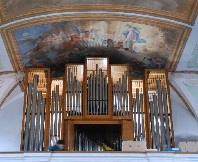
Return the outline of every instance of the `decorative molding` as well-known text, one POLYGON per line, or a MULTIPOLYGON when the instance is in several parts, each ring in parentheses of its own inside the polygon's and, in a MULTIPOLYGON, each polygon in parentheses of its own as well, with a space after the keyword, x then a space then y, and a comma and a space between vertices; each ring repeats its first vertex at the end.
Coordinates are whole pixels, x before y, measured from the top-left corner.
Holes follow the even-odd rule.
POLYGON ((178 96, 182 101, 185 105, 188 110, 195 119, 197 120, 195 115, 191 108, 181 94, 175 87, 174 85, 169 82, 170 87, 175 91, 178 96))
POLYGON ((183 70, 185 71, 169 71, 172 72, 177 73, 190 74, 198 74, 198 71, 189 71, 183 70))
POLYGON ((20 71, 15 74, 15 79, 17 83, 21 81, 23 81, 24 77, 25 77, 25 73, 20 71))
POLYGON ((44 15, 54 13, 63 12, 68 11, 66 12, 71 12, 82 11, 80 12, 87 11, 106 11, 135 13, 149 15, 160 17, 164 17, 170 19, 183 22, 189 24, 193 24, 197 15, 198 5, 198 1, 196 0, 187 0, 186 8, 185 9, 182 13, 176 12, 172 12, 164 10, 147 8, 146 7, 134 6, 127 4, 123 2, 123 4, 97 4, 97 0, 95 4, 79 4, 80 2, 77 4, 72 4, 54 5, 53 7, 53 3, 50 7, 50 5, 41 7, 35 7, 32 9, 25 10, 25 9, 20 12, 13 14, 8 13, 4 0, 0 0, 0 14, 2 23, 8 23, 8 22, 29 17, 33 17, 37 15, 44 15))
POLYGON ((95 153, 79 152, 81 153, 74 152, 76 153, 63 152, 59 153, 45 152, 9 152, 5 153, 0 153, 0 161, 4 162, 5 161, 14 162, 18 161, 31 162, 29 161, 41 162, 45 161, 52 162, 72 161, 81 162, 94 162, 92 161, 99 162, 135 162, 139 161, 144 162, 158 162, 160 159, 160 162, 184 162, 188 161, 189 162, 193 162, 198 161, 198 154, 196 153, 185 153, 163 152, 158 152, 154 153, 144 152, 117 152, 119 153, 113 152, 95 153))

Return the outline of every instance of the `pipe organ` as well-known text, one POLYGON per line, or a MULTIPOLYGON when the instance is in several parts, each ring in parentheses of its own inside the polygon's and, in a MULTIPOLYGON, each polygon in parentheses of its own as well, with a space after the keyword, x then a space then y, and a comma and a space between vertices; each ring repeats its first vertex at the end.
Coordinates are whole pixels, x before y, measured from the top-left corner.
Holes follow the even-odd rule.
POLYGON ((65 150, 70 151, 122 151, 122 141, 132 140, 137 142, 140 141, 146 141, 147 147, 162 150, 165 145, 169 147, 173 146, 173 132, 167 74, 166 70, 145 70, 145 75, 143 80, 139 80, 130 78, 129 71, 129 65, 125 64, 109 64, 109 57, 87 57, 84 64, 65 64, 65 75, 61 78, 50 79, 50 70, 46 68, 31 68, 27 70, 26 81, 26 87, 24 95, 24 115, 22 125, 23 125, 21 141, 21 150, 28 151, 44 151, 49 146, 55 145, 58 139, 65 139, 65 150))

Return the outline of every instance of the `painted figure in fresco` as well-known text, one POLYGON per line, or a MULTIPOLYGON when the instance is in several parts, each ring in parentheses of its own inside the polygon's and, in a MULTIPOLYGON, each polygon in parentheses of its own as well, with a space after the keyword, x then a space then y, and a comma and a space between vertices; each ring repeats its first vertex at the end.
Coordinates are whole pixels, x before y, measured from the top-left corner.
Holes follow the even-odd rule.
POLYGON ((94 28, 90 30, 89 35, 89 46, 92 47, 102 46, 102 43, 105 39, 101 32, 98 32, 101 30, 97 29, 94 29, 94 28))
POLYGON ((32 59, 42 59, 46 57, 47 57, 47 52, 52 49, 59 49, 60 44, 62 44, 62 39, 60 35, 53 34, 49 34, 48 36, 41 41, 37 43, 35 48, 31 49, 25 53, 23 54, 27 56, 28 56, 32 59))
POLYGON ((134 43, 146 43, 146 42, 145 40, 140 38, 140 33, 138 29, 134 27, 132 27, 132 26, 128 24, 126 25, 127 29, 124 33, 123 31, 123 35, 127 38, 126 39, 123 45, 123 48, 127 49, 134 50, 133 45, 134 47, 134 43))
POLYGON ((80 40, 80 36, 76 34, 72 34, 70 37, 70 40, 69 41, 65 41, 63 45, 63 48, 67 48, 78 43, 80 40))

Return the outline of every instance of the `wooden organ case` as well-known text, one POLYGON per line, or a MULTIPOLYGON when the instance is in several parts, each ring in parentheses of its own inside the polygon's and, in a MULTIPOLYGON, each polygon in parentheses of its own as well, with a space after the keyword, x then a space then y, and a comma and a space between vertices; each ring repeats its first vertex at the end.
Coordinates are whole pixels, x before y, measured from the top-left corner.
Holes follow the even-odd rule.
POLYGON ((50 94, 50 72, 48 68, 32 69, 31 68, 27 70, 26 75, 26 88, 24 94, 24 106, 22 127, 21 144, 21 150, 28 151, 42 151, 47 147, 49 139, 48 137, 49 131, 49 130, 45 128, 49 128, 48 124, 49 122, 49 113, 50 115, 49 107, 50 99, 48 94, 50 94))
POLYGON ((144 87, 145 85, 144 93, 146 112, 145 110, 146 115, 145 115, 147 123, 146 128, 146 132, 148 132, 146 137, 147 141, 147 147, 150 148, 156 149, 162 152, 165 148, 169 147, 168 148, 174 147, 174 133, 173 129, 171 104, 168 78, 168 74, 167 70, 163 69, 147 69, 145 70, 144 79, 144 87))
MULTIPOLYGON (((144 80, 139 80, 131 79, 129 73, 129 66, 126 64, 109 64, 109 57, 87 57, 85 64, 65 64, 65 77, 56 79, 50 79, 50 73, 49 69, 36 68, 27 70, 25 98, 24 103, 24 116, 22 126, 21 150, 28 151, 44 151, 49 146, 56 144, 57 140, 64 139, 65 143, 65 151, 122 151, 122 141, 146 141, 148 148, 156 148, 162 151, 161 143, 157 143, 156 139, 160 140, 162 136, 160 132, 162 127, 157 121, 162 122, 161 115, 155 116, 156 110, 156 101, 150 99, 151 93, 154 97, 158 91, 154 93, 150 81, 152 73, 156 74, 155 80, 162 79, 158 77, 165 76, 166 79, 167 74, 163 70, 159 71, 146 70, 144 80)), ((163 115, 165 140, 173 140, 172 120, 171 116, 170 101, 167 105, 162 103, 168 110, 163 115), (169 127, 169 137, 167 137, 167 127, 169 127)), ((168 84, 167 79, 165 83, 161 84, 166 87, 166 92, 169 97, 168 84)), ((169 147, 169 143, 165 142, 163 145, 167 144, 169 147)), ((159 92, 164 93, 165 89, 159 92)), ((171 100, 167 97, 167 101, 171 100)))
POLYGON ((132 116, 131 112, 132 108, 131 101, 131 94, 128 65, 109 65, 109 58, 105 57, 87 57, 85 65, 77 64, 66 64, 65 69, 65 91, 64 98, 65 103, 64 128, 64 139, 66 142, 66 146, 65 150, 72 151, 122 151, 122 140, 133 140, 132 125, 132 116))

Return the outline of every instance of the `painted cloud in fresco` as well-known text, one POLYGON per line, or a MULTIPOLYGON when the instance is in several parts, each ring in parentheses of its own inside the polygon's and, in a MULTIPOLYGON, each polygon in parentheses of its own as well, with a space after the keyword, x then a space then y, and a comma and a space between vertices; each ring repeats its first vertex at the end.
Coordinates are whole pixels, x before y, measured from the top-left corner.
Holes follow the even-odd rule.
POLYGON ((169 56, 169 52, 172 48, 174 40, 176 36, 176 32, 172 30, 164 28, 160 28, 147 25, 134 23, 130 22, 114 21, 71 21, 67 22, 59 22, 35 26, 14 31, 15 37, 23 63, 25 67, 46 67, 51 68, 53 77, 58 77, 64 74, 64 65, 67 63, 85 63, 85 56, 109 56, 111 65, 117 63, 130 65, 131 76, 135 78, 141 78, 145 68, 165 68, 169 56))

